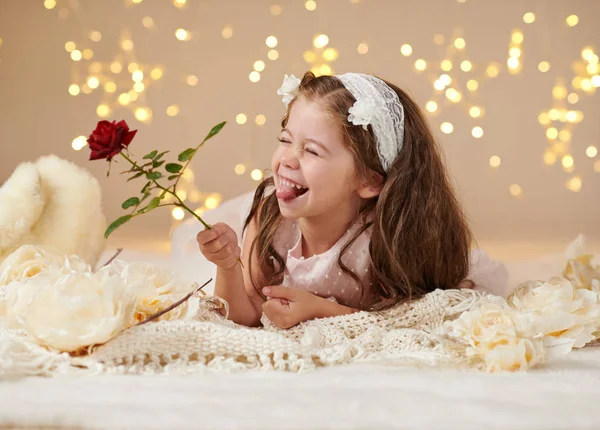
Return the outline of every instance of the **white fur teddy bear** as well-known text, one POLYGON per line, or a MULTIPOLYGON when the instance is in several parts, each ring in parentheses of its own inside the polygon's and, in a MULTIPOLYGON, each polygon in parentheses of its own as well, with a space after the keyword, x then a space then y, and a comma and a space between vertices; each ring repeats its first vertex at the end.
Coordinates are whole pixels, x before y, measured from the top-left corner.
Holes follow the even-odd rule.
POLYGON ((0 188, 0 262, 22 245, 31 244, 64 255, 78 255, 92 266, 96 264, 105 244, 103 234, 106 227, 106 221, 101 209, 101 189, 96 179, 86 170, 56 156, 45 156, 33 163, 26 162, 19 165, 8 180, 0 188))

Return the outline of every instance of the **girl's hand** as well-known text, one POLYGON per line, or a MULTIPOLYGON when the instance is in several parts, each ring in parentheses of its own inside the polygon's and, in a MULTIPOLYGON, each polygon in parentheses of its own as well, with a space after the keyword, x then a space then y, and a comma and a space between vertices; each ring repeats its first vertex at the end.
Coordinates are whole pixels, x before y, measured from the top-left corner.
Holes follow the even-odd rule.
POLYGON ((232 228, 228 225, 223 223, 217 223, 209 230, 204 230, 198 233, 197 240, 200 250, 205 257, 220 268, 227 270, 232 270, 237 266, 239 258, 241 254, 241 250, 238 244, 238 239, 236 234, 232 228))
POLYGON ((304 290, 279 286, 269 286, 262 289, 263 294, 267 297, 267 301, 262 306, 263 311, 269 318, 276 325, 280 328, 286 329, 294 326, 304 321, 316 318, 318 314, 317 310, 324 299, 309 292, 304 290))

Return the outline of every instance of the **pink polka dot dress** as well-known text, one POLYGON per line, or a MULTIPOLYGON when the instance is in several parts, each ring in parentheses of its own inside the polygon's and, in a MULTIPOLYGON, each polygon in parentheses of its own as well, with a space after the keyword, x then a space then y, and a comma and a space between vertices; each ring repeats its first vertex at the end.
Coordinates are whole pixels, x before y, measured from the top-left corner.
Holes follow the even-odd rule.
POLYGON ((286 262, 282 285, 289 287, 300 288, 325 298, 329 298, 349 307, 358 308, 363 290, 363 284, 367 289, 370 285, 370 276, 369 272, 370 260, 368 249, 370 238, 369 229, 362 233, 353 243, 342 258, 342 262, 360 278, 362 285, 358 284, 355 280, 338 266, 338 259, 343 247, 361 227, 361 223, 354 223, 340 239, 326 252, 306 258, 302 256, 302 237, 298 222, 284 219, 278 229, 275 240, 274 247, 286 262))
MULTIPOLYGON (((302 237, 298 221, 283 219, 277 231, 274 242, 274 247, 283 258, 286 264, 282 286, 300 288, 319 296, 333 300, 343 305, 355 308, 361 308, 360 304, 364 286, 365 298, 369 297, 369 288, 371 287, 369 247, 371 228, 364 231, 352 244, 341 259, 344 265, 357 275, 361 282, 361 286, 338 266, 338 258, 344 246, 363 225, 358 222, 353 224, 341 238, 326 252, 306 258, 302 256, 302 237)), ((474 249, 470 256, 471 266, 467 278, 475 284, 474 289, 504 296, 508 281, 508 272, 503 264, 489 259, 486 253, 479 249, 474 249)))

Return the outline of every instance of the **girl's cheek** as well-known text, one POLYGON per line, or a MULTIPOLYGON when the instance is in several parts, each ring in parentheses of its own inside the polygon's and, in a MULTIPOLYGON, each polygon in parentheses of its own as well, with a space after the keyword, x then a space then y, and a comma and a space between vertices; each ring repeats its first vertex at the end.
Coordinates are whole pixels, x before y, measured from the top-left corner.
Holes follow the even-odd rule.
POLYGON ((281 158, 280 154, 280 150, 278 149, 273 153, 272 160, 272 167, 279 165, 279 161, 281 158))

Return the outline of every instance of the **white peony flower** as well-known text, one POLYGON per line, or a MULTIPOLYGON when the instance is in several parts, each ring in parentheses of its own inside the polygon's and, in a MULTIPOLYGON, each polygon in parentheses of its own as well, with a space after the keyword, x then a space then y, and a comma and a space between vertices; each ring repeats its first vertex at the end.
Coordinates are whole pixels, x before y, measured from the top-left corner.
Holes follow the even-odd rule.
POLYGON ((600 294, 600 266, 593 266, 593 254, 584 254, 568 260, 563 271, 563 276, 569 280, 577 288, 592 290, 600 294))
POLYGON ((541 361, 544 353, 539 339, 532 339, 515 337, 507 340, 507 344, 497 344, 492 348, 488 350, 484 350, 484 359, 488 372, 508 371, 527 370, 541 361))
MULTIPOLYGON (((140 282, 140 286, 138 290, 138 299, 135 309, 134 318, 136 322, 140 322, 173 304, 187 294, 191 290, 190 286, 184 283, 177 277, 172 269, 162 268, 145 263, 140 262, 126 263, 116 259, 111 265, 111 270, 113 270, 121 276, 127 284, 140 282)), ((189 302, 187 301, 158 318, 157 320, 163 320, 180 319, 187 314, 189 306, 189 302)))
POLYGON ((594 263, 594 256, 586 251, 585 238, 580 234, 576 239, 569 244, 565 252, 567 262, 563 271, 563 276, 572 282, 576 288, 584 288, 589 290, 593 290, 600 294, 600 265, 594 263))
POLYGON ((65 273, 73 271, 78 272, 90 271, 90 266, 83 260, 79 257, 74 255, 66 257, 46 250, 40 247, 32 245, 23 245, 7 257, 0 265, 0 286, 8 284, 12 282, 35 276, 48 268, 62 268, 65 273))
POLYGON ((366 130, 369 124, 371 124, 377 108, 376 104, 370 99, 366 98, 357 100, 354 104, 349 110, 348 122, 349 121, 356 125, 361 125, 366 130))
POLYGON ((481 298, 480 306, 464 313, 457 319, 447 323, 448 334, 453 338, 467 345, 467 356, 480 358, 485 364, 488 371, 503 371, 525 370, 542 361, 543 357, 543 351, 541 340, 533 337, 530 320, 511 309, 506 303, 494 298, 481 298))
POLYGON ((40 344, 56 350, 72 352, 88 346, 107 342, 122 330, 134 324, 133 313, 142 282, 127 283, 117 274, 109 270, 101 269, 96 273, 86 272, 73 272, 67 273, 55 268, 48 268, 38 275, 13 282, 7 287, 8 291, 6 303, 7 321, 10 327, 23 329, 40 344))
POLYGON ((595 334, 600 326, 600 304, 597 292, 581 288, 577 288, 567 279, 560 277, 553 277, 548 282, 532 281, 520 285, 508 298, 508 303, 517 310, 530 316, 533 322, 533 329, 544 336, 544 345, 550 355, 563 354, 569 352, 573 348, 579 348, 596 338, 595 334))
POLYGON ((298 93, 298 87, 300 86, 301 80, 293 75, 293 74, 288 76, 286 73, 282 86, 277 90, 277 95, 283 96, 282 100, 286 107, 294 100, 298 93))

